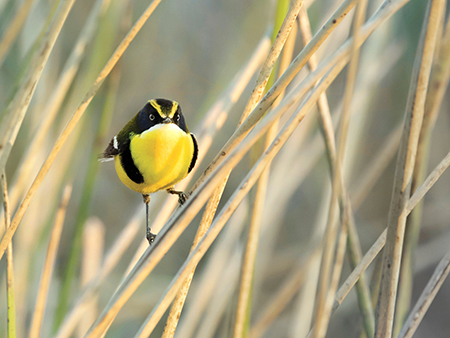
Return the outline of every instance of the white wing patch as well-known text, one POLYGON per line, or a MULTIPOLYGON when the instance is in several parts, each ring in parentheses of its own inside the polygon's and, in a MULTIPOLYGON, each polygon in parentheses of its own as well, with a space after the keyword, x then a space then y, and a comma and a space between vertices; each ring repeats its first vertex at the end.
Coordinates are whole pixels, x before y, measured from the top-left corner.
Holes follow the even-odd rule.
POLYGON ((102 162, 105 162, 113 161, 115 159, 112 157, 110 158, 101 158, 97 161, 104 163, 102 162))

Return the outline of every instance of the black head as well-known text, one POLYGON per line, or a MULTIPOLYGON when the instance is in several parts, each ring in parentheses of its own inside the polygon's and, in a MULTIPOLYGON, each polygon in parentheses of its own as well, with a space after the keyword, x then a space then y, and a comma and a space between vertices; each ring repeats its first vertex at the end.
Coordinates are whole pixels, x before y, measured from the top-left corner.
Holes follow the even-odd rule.
POLYGON ((163 99, 154 99, 149 101, 140 111, 137 116, 137 122, 139 129, 139 134, 140 133, 158 124, 167 123, 173 123, 179 126, 183 131, 188 132, 184 117, 182 113, 181 108, 177 102, 169 100, 163 99))

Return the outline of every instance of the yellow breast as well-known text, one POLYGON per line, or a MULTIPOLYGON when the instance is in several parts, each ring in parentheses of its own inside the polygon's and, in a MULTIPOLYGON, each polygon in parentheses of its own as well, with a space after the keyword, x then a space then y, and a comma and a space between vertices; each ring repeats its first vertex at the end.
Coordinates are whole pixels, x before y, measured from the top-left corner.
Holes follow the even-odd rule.
POLYGON ((147 194, 151 193, 171 187, 186 176, 194 153, 194 145, 190 134, 186 133, 177 126, 173 124, 160 124, 138 135, 133 136, 130 142, 130 150, 134 163, 144 178, 144 182, 140 184, 135 183, 128 177, 120 164, 120 159, 116 156, 115 162, 118 175, 122 182, 130 188, 140 193, 147 194))

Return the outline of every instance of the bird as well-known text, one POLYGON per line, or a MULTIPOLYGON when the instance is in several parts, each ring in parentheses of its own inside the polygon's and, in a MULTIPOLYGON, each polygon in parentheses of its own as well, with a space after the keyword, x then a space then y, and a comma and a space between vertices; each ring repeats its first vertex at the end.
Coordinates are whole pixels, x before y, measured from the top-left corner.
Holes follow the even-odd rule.
POLYGON ((150 194, 164 189, 170 194, 177 194, 180 206, 186 201, 187 196, 184 192, 175 190, 174 185, 183 179, 191 172, 195 165, 198 157, 198 145, 194 134, 190 133, 178 102, 166 99, 158 98, 148 101, 144 106, 111 140, 106 149, 100 156, 100 161, 114 160, 117 174, 120 180, 129 188, 142 194, 146 208, 146 238, 151 245, 157 235, 152 233, 149 223, 149 210, 150 194))

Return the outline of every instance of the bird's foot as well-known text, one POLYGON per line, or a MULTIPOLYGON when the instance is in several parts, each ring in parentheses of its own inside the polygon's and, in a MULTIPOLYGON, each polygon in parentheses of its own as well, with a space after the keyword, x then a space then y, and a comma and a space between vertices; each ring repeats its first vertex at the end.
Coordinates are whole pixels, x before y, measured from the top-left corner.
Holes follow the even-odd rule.
POLYGON ((178 195, 178 203, 181 205, 183 205, 187 199, 188 197, 189 196, 185 193, 181 191, 174 190, 173 188, 170 188, 166 190, 169 194, 174 194, 178 195))
POLYGON ((156 237, 156 235, 151 232, 150 229, 148 229, 146 235, 146 237, 149 243, 150 246, 154 241, 156 237))
POLYGON ((150 201, 150 195, 148 194, 142 194, 143 198, 145 204, 148 205, 150 201))

